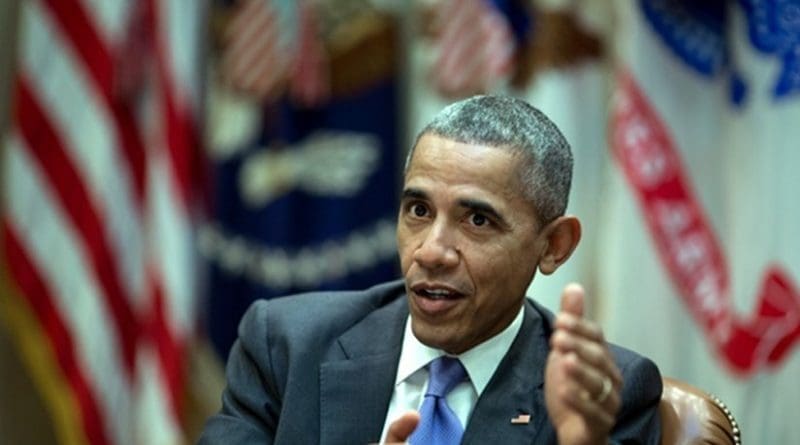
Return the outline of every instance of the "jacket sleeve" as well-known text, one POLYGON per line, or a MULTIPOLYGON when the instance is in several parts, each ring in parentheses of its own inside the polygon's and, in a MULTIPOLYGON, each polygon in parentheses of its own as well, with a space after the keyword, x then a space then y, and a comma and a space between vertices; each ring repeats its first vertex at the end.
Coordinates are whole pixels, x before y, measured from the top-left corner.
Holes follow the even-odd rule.
POLYGON ((653 362, 646 358, 636 355, 621 367, 624 381, 622 391, 622 405, 618 414, 617 423, 611 434, 611 443, 618 444, 646 444, 659 445, 661 436, 661 426, 658 408, 662 390, 662 382, 659 370, 653 362))
POLYGON ((203 445, 248 443, 273 444, 281 406, 281 399, 275 380, 270 353, 267 320, 267 302, 261 301, 256 303, 248 309, 239 326, 239 336, 232 348, 226 367, 226 379, 227 385, 223 393, 221 410, 207 421, 198 443, 203 445))

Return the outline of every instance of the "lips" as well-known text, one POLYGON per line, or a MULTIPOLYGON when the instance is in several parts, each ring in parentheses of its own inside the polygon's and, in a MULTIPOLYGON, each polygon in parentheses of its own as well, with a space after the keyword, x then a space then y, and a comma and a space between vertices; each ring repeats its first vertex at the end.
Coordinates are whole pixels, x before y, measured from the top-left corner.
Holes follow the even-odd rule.
POLYGON ((413 294, 415 305, 425 314, 431 316, 439 315, 447 311, 457 305, 465 296, 465 294, 448 285, 425 283, 419 283, 409 286, 413 294))

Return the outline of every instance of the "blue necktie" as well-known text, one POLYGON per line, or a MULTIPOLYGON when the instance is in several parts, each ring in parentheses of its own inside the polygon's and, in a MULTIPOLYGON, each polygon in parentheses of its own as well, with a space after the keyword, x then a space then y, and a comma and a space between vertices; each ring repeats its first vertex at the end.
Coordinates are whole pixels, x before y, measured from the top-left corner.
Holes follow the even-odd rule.
POLYGON ((443 356, 431 362, 429 368, 430 377, 428 387, 420 412, 420 422, 414 432, 409 439, 409 443, 413 445, 454 445, 460 443, 463 432, 463 427, 455 414, 447 404, 445 397, 453 388, 465 379, 466 372, 459 360, 451 357, 443 356))

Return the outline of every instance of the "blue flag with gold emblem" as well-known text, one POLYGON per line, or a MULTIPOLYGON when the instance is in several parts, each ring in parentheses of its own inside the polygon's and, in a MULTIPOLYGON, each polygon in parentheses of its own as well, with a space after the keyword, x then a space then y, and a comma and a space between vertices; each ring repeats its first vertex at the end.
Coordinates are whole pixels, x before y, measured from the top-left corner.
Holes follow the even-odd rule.
MULTIPOLYGON (((216 58, 209 75, 208 118, 208 143, 212 159, 211 186, 212 216, 200 235, 200 250, 208 268, 207 329, 216 350, 224 358, 236 337, 236 326, 247 307, 255 300, 320 289, 363 288, 397 276, 395 230, 398 176, 395 26, 391 17, 373 9, 367 1, 308 2, 251 0, 219 5, 215 20, 216 58)), ((309 308, 309 316, 324 308, 309 308)))

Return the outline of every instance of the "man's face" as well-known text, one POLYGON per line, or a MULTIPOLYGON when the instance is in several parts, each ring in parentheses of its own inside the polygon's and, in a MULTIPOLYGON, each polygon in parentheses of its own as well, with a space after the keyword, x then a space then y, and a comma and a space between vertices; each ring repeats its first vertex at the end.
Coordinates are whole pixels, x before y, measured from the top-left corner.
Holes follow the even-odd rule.
POLYGON ((397 237, 402 270, 405 278, 414 335, 423 343, 457 355, 504 330, 517 314, 546 242, 539 235, 537 219, 532 204, 523 196, 516 169, 520 157, 506 150, 479 145, 465 144, 426 133, 419 141, 407 172, 398 219, 397 237))

